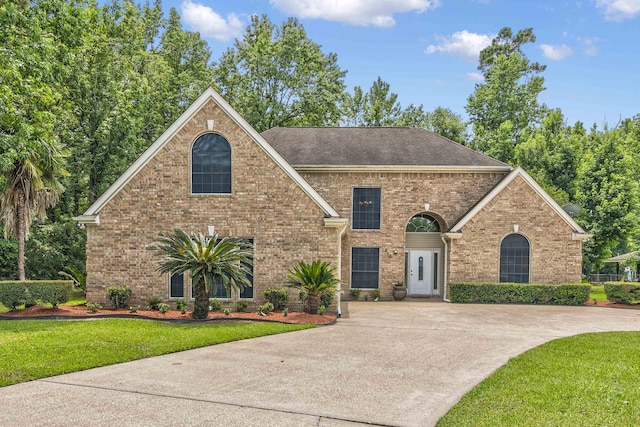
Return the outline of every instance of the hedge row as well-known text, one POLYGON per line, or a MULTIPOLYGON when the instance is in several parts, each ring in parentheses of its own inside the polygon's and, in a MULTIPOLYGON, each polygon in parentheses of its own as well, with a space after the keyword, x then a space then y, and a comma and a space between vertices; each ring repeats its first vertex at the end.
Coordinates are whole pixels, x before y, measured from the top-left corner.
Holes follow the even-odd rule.
POLYGON ((640 304, 640 283, 624 282, 605 282, 604 285, 605 293, 609 301, 618 303, 631 304, 640 304))
POLYGON ((17 306, 28 303, 34 303, 38 301, 42 303, 51 303, 54 307, 69 300, 73 286, 73 281, 67 280, 29 280, 25 281, 0 281, 0 302, 8 308, 15 310, 17 306))
POLYGON ((450 287, 450 300, 455 303, 507 303, 530 304, 575 305, 583 304, 589 299, 590 285, 586 284, 533 284, 511 283, 452 283, 450 287))

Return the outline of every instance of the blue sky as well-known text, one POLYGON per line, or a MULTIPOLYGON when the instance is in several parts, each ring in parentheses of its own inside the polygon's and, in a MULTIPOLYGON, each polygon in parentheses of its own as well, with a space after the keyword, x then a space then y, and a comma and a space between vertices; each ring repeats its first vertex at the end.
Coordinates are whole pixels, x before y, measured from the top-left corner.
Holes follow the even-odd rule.
POLYGON ((582 121, 588 128, 593 124, 615 126, 620 119, 640 114, 640 0, 529 1, 525 0, 181 0, 162 0, 165 13, 174 6, 181 16, 185 29, 199 32, 209 44, 214 61, 233 43, 235 37, 241 37, 252 14, 266 14, 277 25, 290 16, 297 17, 304 26, 310 39, 322 46, 325 53, 337 52, 340 67, 348 71, 345 81, 350 91, 356 84, 367 90, 378 76, 389 83, 403 107, 422 103, 427 111, 439 106, 450 108, 466 118, 464 106, 477 81, 478 53, 502 27, 509 26, 515 31, 532 26, 538 41, 525 47, 525 52, 530 59, 548 65, 544 73, 546 89, 539 99, 550 107, 561 108, 568 122, 582 121))

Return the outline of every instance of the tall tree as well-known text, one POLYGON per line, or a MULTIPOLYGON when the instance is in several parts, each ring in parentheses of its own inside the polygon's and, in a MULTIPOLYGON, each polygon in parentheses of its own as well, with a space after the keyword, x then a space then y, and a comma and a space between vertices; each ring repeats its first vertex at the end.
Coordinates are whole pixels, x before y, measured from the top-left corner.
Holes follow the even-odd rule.
POLYGON ((589 149, 584 155, 584 159, 578 171, 576 198, 584 210, 578 219, 588 232, 593 233, 594 237, 583 244, 583 269, 588 273, 601 267, 603 260, 611 255, 611 250, 634 234, 638 226, 638 202, 639 182, 631 175, 632 154, 626 151, 623 142, 622 133, 619 129, 597 132, 594 128, 590 135, 591 141, 589 149))
POLYGON ((478 69, 483 73, 484 82, 476 84, 474 93, 467 100, 466 110, 470 117, 475 137, 472 143, 473 147, 486 153, 492 152, 500 155, 498 159, 507 162, 513 162, 514 151, 502 148, 495 150, 488 144, 495 139, 491 134, 505 128, 504 124, 509 121, 511 128, 511 144, 515 146, 522 142, 521 135, 526 128, 539 122, 543 109, 538 103, 538 96, 544 89, 544 79, 541 75, 546 66, 530 62, 522 50, 523 44, 535 42, 535 37, 531 28, 518 31, 514 36, 510 28, 504 27, 493 40, 491 45, 481 51, 478 69))
POLYGON ((336 124, 340 118, 339 102, 345 87, 343 81, 346 72, 338 67, 336 53, 323 54, 320 46, 309 39, 302 25, 295 18, 290 18, 277 28, 266 16, 253 16, 243 38, 235 40, 234 46, 223 53, 214 72, 214 81, 220 93, 256 130, 261 131, 278 126, 298 126, 305 125, 316 126, 336 124))
POLYGON ((34 217, 43 219, 47 208, 55 205, 62 190, 59 179, 67 173, 63 168, 65 152, 54 131, 61 98, 56 64, 57 52, 54 38, 46 30, 46 22, 49 15, 47 9, 39 6, 39 2, 16 1, 0 3, 0 47, 0 104, 0 184, 0 220, 3 225, 5 237, 10 234, 16 237, 18 245, 18 278, 25 281, 25 242, 34 217))
POLYGON ((558 203, 565 204, 575 201, 577 171, 580 163, 586 142, 586 132, 580 121, 572 127, 567 125, 561 111, 557 109, 548 111, 539 127, 527 131, 523 136, 523 142, 516 147, 515 154, 516 162, 533 176, 558 203))

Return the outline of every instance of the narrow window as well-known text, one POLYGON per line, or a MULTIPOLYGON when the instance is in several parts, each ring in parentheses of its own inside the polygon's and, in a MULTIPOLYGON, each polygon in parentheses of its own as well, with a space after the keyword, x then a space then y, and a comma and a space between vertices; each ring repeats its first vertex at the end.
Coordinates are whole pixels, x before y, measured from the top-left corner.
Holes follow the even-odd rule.
POLYGON ((438 253, 434 251, 433 258, 433 289, 436 290, 438 289, 438 253))
POLYGON ((184 274, 175 274, 170 276, 170 293, 169 298, 184 298, 184 274))
POLYGON ((424 280, 424 259, 423 257, 419 257, 418 280, 420 280, 420 281, 424 280))
POLYGON ((352 218, 352 229, 371 229, 380 230, 381 192, 381 188, 353 188, 353 195, 352 218))
MULTIPOLYGON (((239 295, 240 299, 253 299, 254 292, 253 289, 254 280, 253 273, 254 271, 252 263, 251 265, 248 265, 250 272, 249 277, 248 277, 250 282, 252 286, 250 287, 245 287, 239 295)), ((252 238, 250 238, 245 240, 253 247, 254 241, 252 238)))
POLYGON ((530 251, 530 245, 528 240, 521 234, 510 234, 503 239, 500 249, 500 282, 529 283, 530 251))
POLYGON ((192 147, 192 160, 191 164, 192 170, 192 181, 191 188, 192 194, 227 194, 231 193, 231 150, 230 145, 226 139, 220 135, 213 133, 208 133, 199 137, 194 143, 192 147))
POLYGON ((351 277, 351 288, 376 289, 379 287, 379 248, 358 248, 354 247, 352 250, 351 277))

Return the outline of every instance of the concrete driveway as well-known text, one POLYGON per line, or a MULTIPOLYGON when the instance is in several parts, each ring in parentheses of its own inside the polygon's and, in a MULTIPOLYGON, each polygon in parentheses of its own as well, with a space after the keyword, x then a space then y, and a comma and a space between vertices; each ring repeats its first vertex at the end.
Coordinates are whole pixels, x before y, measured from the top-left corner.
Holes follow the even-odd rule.
POLYGON ((424 302, 352 302, 347 305, 346 315, 334 326, 225 344, 39 380, 0 389, 0 425, 94 426, 99 425, 155 426, 161 425, 304 426, 350 426, 359 423, 378 425, 431 426, 465 393, 512 357, 549 340, 585 332, 640 330, 640 311, 607 308, 491 305, 460 305, 424 302))

